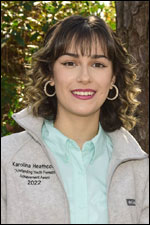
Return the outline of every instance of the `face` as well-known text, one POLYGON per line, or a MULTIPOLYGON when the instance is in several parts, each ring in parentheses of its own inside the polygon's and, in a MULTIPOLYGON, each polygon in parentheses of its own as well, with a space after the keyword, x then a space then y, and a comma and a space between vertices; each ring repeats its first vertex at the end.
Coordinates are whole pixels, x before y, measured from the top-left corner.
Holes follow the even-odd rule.
POLYGON ((97 53, 93 50, 90 56, 82 56, 79 50, 78 54, 72 49, 70 48, 65 55, 60 56, 55 62, 53 70, 54 74, 51 85, 55 85, 55 88, 58 101, 58 114, 61 115, 62 113, 75 115, 83 117, 91 115, 96 113, 99 117, 100 108, 106 99, 112 84, 114 83, 115 79, 112 73, 112 62, 108 60, 107 56, 105 56, 100 45, 99 45, 97 49, 97 53))

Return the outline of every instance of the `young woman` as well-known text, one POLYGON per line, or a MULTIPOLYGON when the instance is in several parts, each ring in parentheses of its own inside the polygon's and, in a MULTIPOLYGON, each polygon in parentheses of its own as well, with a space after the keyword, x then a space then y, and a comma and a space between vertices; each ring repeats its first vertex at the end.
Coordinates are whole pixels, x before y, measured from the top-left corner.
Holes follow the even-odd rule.
POLYGON ((136 76, 132 68, 129 55, 115 34, 102 19, 95 16, 84 17, 75 15, 58 22, 48 31, 42 47, 34 56, 34 62, 30 77, 30 82, 26 92, 28 107, 12 116, 25 131, 7 136, 2 138, 2 224, 148 224, 148 156, 129 132, 136 124, 135 112, 139 103, 136 99, 139 89, 136 84, 136 76))

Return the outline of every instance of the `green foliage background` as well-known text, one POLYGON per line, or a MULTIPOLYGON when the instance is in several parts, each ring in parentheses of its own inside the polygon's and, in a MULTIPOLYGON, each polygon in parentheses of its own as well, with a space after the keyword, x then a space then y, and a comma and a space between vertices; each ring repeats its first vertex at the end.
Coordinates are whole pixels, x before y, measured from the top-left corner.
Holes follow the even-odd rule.
POLYGON ((14 112, 17 112, 24 108, 24 92, 26 77, 26 69, 30 68, 31 59, 33 53, 39 49, 42 42, 43 38, 49 27, 54 24, 59 20, 65 17, 75 14, 86 16, 91 15, 96 15, 105 19, 105 20, 112 28, 114 30, 116 29, 115 10, 115 5, 114 1, 110 1, 109 6, 106 6, 103 2, 99 1, 1 1, 1 49, 1 111, 2 116, 1 123, 2 132, 0 136, 4 136, 13 133, 18 132, 22 130, 11 117, 14 112))

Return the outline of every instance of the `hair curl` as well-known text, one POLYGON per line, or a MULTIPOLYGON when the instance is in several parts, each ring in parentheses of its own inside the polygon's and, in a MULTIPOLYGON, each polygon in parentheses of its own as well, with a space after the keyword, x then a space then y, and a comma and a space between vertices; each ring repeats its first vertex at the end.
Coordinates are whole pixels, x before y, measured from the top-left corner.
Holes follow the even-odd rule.
MULTIPOLYGON (((137 117, 135 114, 137 107, 140 103, 136 97, 141 92, 137 82, 137 78, 132 63, 132 59, 116 34, 103 20, 96 16, 83 17, 78 15, 74 15, 59 21, 49 29, 46 35, 42 46, 33 56, 32 68, 29 74, 29 81, 26 88, 26 105, 32 109, 33 115, 42 117, 49 120, 56 120, 57 110, 57 97, 47 97, 44 92, 44 85, 53 75, 53 66, 56 60, 67 51, 69 46, 68 43, 74 43, 76 49, 80 49, 82 55, 91 54, 91 44, 93 40, 96 44, 101 43, 104 52, 107 52, 107 55, 113 66, 113 72, 116 77, 116 84, 119 90, 119 95, 117 99, 110 101, 106 99, 104 103, 101 107, 100 116, 100 121, 103 128, 106 132, 111 132, 123 126, 128 130, 130 130, 136 125, 137 117)), ((115 95, 112 90, 109 95, 110 97, 115 95)), ((49 87, 49 92, 53 92, 52 87, 49 87)))

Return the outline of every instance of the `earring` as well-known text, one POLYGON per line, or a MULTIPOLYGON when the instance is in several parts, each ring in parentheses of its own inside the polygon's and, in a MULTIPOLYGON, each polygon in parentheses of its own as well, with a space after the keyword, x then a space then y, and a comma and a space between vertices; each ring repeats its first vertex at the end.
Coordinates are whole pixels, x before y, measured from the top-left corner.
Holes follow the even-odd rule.
POLYGON ((45 84, 44 89, 45 94, 49 97, 53 97, 56 93, 55 91, 53 94, 49 94, 46 89, 47 89, 47 86, 50 82, 51 84, 51 81, 47 81, 45 84))
POLYGON ((114 87, 116 91, 116 95, 112 98, 107 97, 108 100, 114 100, 118 97, 119 91, 117 86, 113 84, 112 86, 114 87))

